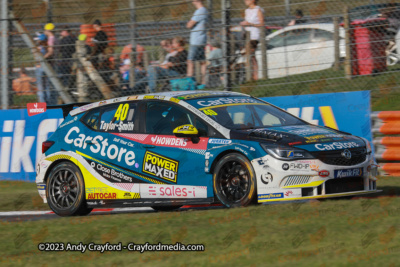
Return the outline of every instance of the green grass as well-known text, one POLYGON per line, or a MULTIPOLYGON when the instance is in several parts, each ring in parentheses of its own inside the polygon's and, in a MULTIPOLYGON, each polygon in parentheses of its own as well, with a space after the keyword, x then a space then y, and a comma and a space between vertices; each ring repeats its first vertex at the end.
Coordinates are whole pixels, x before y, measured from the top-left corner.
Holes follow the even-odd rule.
MULTIPOLYGON (((381 179, 377 185, 384 190, 380 198, 344 200, 329 200, 321 202, 296 203, 254 206, 246 208, 162 213, 134 213, 130 214, 64 218, 59 217, 53 220, 21 222, 1 222, 0 234, 3 240, 0 244, 0 257, 1 265, 17 266, 50 264, 64 266, 74 264, 81 266, 92 265, 130 266, 135 263, 141 266, 228 266, 286 266, 290 265, 303 266, 396 266, 400 249, 400 237, 398 233, 400 218, 399 180, 399 177, 381 179), (187 244, 205 244, 206 252, 146 252, 142 254, 135 252, 87 252, 83 254, 76 252, 39 252, 36 245, 41 242, 104 243, 156 243, 161 242, 165 244, 180 242, 187 244)), ((19 194, 23 192, 28 193, 28 187, 18 184, 11 187, 0 187, 1 192, 19 190, 19 194)))

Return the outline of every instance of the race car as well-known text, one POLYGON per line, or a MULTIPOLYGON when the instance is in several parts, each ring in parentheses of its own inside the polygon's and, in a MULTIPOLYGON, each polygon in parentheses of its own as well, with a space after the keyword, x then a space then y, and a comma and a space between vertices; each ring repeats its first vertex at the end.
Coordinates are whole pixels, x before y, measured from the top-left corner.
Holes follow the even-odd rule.
POLYGON ((265 101, 240 93, 219 91, 182 91, 130 96, 100 101, 64 111, 65 119, 52 136, 42 144, 42 156, 38 163, 36 181, 39 194, 55 213, 61 216, 84 215, 89 214, 93 208, 106 207, 130 207, 147 206, 159 210, 174 210, 184 205, 221 203, 227 207, 238 207, 256 203, 351 196, 377 192, 376 183, 377 168, 369 142, 365 139, 330 128, 310 124, 265 101))

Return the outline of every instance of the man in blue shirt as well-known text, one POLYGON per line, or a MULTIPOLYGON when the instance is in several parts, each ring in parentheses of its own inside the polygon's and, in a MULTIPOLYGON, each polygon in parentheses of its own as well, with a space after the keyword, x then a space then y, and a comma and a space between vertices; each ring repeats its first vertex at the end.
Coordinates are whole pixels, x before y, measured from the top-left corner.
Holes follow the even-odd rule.
POLYGON ((204 6, 202 0, 193 0, 192 2, 196 9, 195 13, 191 19, 187 24, 187 28, 191 29, 190 38, 190 45, 188 58, 187 69, 187 77, 193 77, 194 73, 194 61, 201 61, 202 84, 205 84, 206 63, 205 60, 205 48, 207 41, 207 25, 209 16, 209 12, 204 6))

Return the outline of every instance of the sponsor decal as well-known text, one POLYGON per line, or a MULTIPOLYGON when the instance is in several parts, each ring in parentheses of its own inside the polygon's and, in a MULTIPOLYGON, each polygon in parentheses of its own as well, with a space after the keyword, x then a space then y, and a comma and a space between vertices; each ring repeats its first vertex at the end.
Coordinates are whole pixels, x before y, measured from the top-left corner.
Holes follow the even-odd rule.
POLYGON ((37 187, 38 190, 45 190, 46 188, 46 184, 38 184, 37 187))
POLYGON ((119 123, 115 123, 109 122, 111 123, 106 123, 105 121, 101 121, 101 124, 100 129, 106 131, 113 131, 117 128, 119 132, 126 131, 133 131, 134 127, 134 123, 133 122, 129 122, 125 123, 121 121, 119 123))
POLYGON ((210 100, 203 100, 197 101, 198 106, 207 107, 220 105, 231 104, 241 104, 254 103, 258 103, 263 104, 256 100, 251 98, 235 98, 229 97, 231 98, 221 98, 210 100))
POLYGON ((171 97, 170 100, 171 101, 177 103, 181 102, 180 101, 179 99, 171 97))
POLYGON ((282 166, 282 169, 286 171, 289 170, 289 164, 288 163, 284 163, 282 166))
POLYGON ((111 168, 107 167, 102 164, 92 161, 90 164, 92 168, 94 168, 100 175, 108 180, 112 180, 112 182, 127 182, 131 183, 133 182, 133 178, 121 172, 115 170, 111 168))
POLYGON ((66 122, 59 126, 61 128, 63 128, 65 126, 72 124, 72 123, 77 121, 78 119, 77 115, 76 117, 75 115, 74 119, 70 120, 71 121, 66 122))
POLYGON ((289 158, 293 158, 294 156, 294 151, 288 151, 287 154, 288 159, 289 158))
POLYGON ((89 205, 97 205, 97 201, 87 201, 86 203, 89 205))
POLYGON ((90 188, 86 188, 87 199, 117 199, 117 194, 115 193, 109 193, 107 190, 109 189, 106 187, 94 187, 90 188))
POLYGON ((359 177, 363 175, 363 168, 353 168, 353 169, 335 170, 334 173, 334 178, 338 178, 355 177, 359 177))
POLYGON ((130 96, 126 99, 129 100, 137 100, 138 98, 138 96, 130 96))
POLYGON ((143 99, 155 99, 162 100, 166 97, 165 96, 151 95, 149 96, 144 96, 143 99))
POLYGON ((120 98, 114 98, 116 99, 113 99, 112 103, 113 101, 113 103, 120 102, 120 98))
POLYGON ((318 174, 319 176, 324 178, 329 176, 330 172, 329 174, 329 171, 325 170, 321 170, 321 172, 320 170, 318 174))
POLYGON ((143 172, 157 177, 158 178, 162 179, 176 183, 177 181, 178 170, 179 162, 161 155, 146 151, 144 158, 142 169, 143 172))
POLYGON ((319 167, 321 166, 315 164, 311 164, 310 167, 312 171, 319 171, 319 167))
POLYGON ((197 93, 195 94, 190 94, 183 96, 179 96, 178 98, 180 99, 187 100, 189 99, 201 97, 213 95, 210 93, 197 93))
POLYGON ((114 135, 137 142, 144 144, 158 145, 159 146, 168 147, 187 148, 199 150, 207 150, 207 145, 209 138, 201 137, 199 143, 195 144, 186 138, 181 138, 168 136, 158 135, 135 134, 119 133, 113 133, 114 135))
POLYGON ((286 197, 288 197, 294 193, 292 192, 294 191, 291 190, 287 191, 284 193, 286 197))
POLYGON ((85 105, 81 107, 80 106, 80 111, 86 111, 90 108, 93 107, 93 104, 88 104, 86 105, 85 105))
POLYGON ((261 179, 262 183, 267 184, 269 184, 271 182, 272 184, 273 180, 273 175, 269 172, 266 174, 261 175, 261 179))
POLYGON ((304 170, 302 169, 306 170, 310 169, 310 164, 294 163, 290 163, 290 169, 297 170, 304 170))
POLYGON ((203 186, 188 186, 166 185, 158 185, 140 184, 140 193, 142 198, 207 198, 207 187, 203 186))
POLYGON ((209 139, 209 143, 212 144, 231 144, 232 142, 232 140, 222 139, 211 139, 213 138, 209 139))
POLYGON ((181 138, 166 137, 160 136, 153 136, 155 137, 151 137, 151 140, 152 144, 159 145, 163 145, 181 147, 186 147, 187 145, 187 139, 181 138))
POLYGON ((107 102, 105 99, 104 101, 100 101, 99 104, 99 106, 106 104, 107 102))
POLYGON ((44 102, 40 103, 28 103, 27 106, 28 116, 33 116, 42 113, 46 112, 46 103, 42 103, 44 102))
POLYGON ((271 193, 269 194, 264 194, 258 195, 258 199, 276 199, 283 198, 283 193, 271 193))
POLYGON ((327 150, 336 150, 338 149, 353 148, 361 146, 355 142, 335 142, 331 144, 316 144, 315 146, 317 149, 322 151, 327 150))
POLYGON ((127 192, 123 194, 125 195, 122 197, 127 198, 129 199, 133 197, 132 196, 131 193, 127 192))
POLYGON ((70 129, 67 133, 64 139, 65 142, 83 150, 90 149, 91 152, 107 158, 110 160, 120 162, 125 162, 129 166, 133 166, 135 163, 135 153, 126 149, 127 148, 121 147, 121 148, 114 144, 108 144, 108 138, 104 138, 100 135, 94 137, 90 136, 86 136, 85 134, 81 133, 79 128, 75 126, 70 129), (87 141, 91 141, 93 145, 88 145, 87 141), (80 134, 77 136, 75 135, 80 134))

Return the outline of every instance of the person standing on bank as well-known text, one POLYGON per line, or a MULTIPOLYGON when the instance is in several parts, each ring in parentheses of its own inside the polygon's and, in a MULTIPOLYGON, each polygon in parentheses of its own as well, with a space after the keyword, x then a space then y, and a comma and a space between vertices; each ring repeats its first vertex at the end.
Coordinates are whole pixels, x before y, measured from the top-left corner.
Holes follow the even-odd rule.
POLYGON ((102 67, 100 67, 105 59, 104 50, 107 48, 108 44, 108 37, 106 33, 102 30, 102 26, 101 22, 98 19, 94 21, 93 26, 94 30, 96 31, 96 35, 95 36, 92 40, 94 44, 90 57, 93 64, 95 68, 99 70, 102 67))
POLYGON ((259 42, 260 36, 260 30, 258 27, 264 26, 264 10, 258 6, 258 0, 244 0, 245 3, 248 8, 245 11, 245 20, 239 24, 245 27, 245 30, 250 32, 250 45, 251 53, 252 57, 251 58, 253 75, 253 79, 256 80, 258 79, 258 66, 257 61, 254 55, 259 42))
POLYGON ((209 12, 204 6, 202 0, 193 0, 192 2, 196 9, 196 10, 190 21, 186 25, 188 29, 191 29, 190 38, 190 45, 188 58, 187 65, 187 77, 194 77, 194 61, 200 61, 202 78, 201 84, 205 85, 205 77, 207 65, 205 59, 205 48, 207 41, 207 25, 209 17, 209 12))

